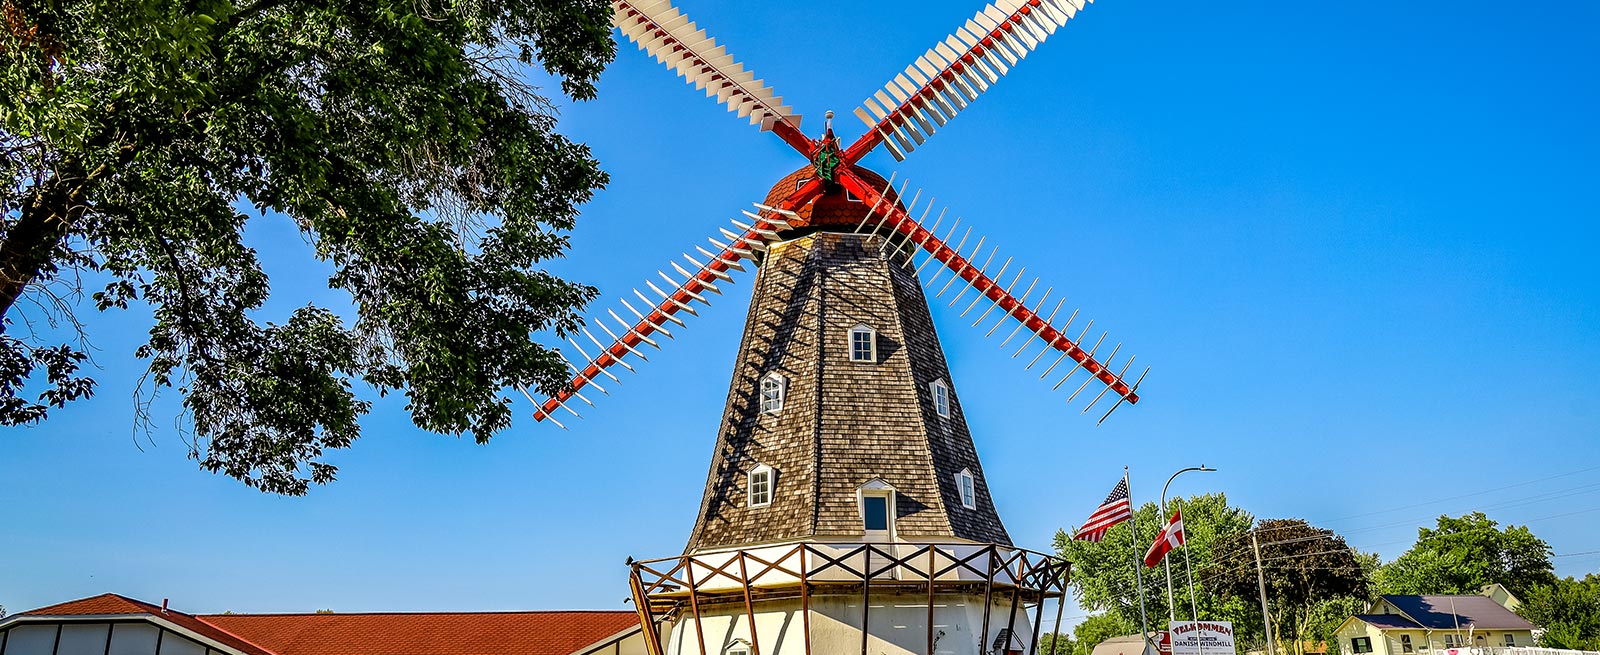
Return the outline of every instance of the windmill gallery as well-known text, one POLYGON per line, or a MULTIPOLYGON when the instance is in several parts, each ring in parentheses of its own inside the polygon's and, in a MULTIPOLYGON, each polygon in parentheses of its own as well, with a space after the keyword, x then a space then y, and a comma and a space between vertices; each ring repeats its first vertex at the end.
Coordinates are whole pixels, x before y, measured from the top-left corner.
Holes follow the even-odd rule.
POLYGON ((612 24, 625 36, 698 89, 800 152, 807 165, 783 178, 740 220, 663 272, 584 329, 565 354, 574 375, 566 392, 535 402, 535 419, 560 426, 637 360, 738 273, 755 267, 754 288, 698 517, 682 555, 630 562, 632 614, 575 612, 557 621, 548 612, 435 622, 424 615, 344 615, 339 619, 302 615, 195 616, 121 597, 98 597, 15 615, 0 624, 0 655, 67 655, 80 652, 300 655, 306 644, 361 630, 379 644, 350 645, 341 652, 648 653, 652 655, 912 654, 1035 653, 1049 624, 1059 624, 1068 574, 1064 560, 1014 546, 996 511, 929 309, 927 293, 958 309, 1040 377, 1101 421, 1138 399, 1139 380, 1124 379, 1134 362, 1086 319, 1072 336, 1077 310, 1060 320, 1065 300, 963 223, 857 163, 880 145, 901 161, 1084 8, 1084 0, 996 0, 929 49, 853 112, 868 128, 856 141, 843 146, 829 119, 815 139, 800 131, 800 118, 667 0, 616 0, 612 24), (526 633, 560 632, 567 638, 552 646, 511 638, 526 633))

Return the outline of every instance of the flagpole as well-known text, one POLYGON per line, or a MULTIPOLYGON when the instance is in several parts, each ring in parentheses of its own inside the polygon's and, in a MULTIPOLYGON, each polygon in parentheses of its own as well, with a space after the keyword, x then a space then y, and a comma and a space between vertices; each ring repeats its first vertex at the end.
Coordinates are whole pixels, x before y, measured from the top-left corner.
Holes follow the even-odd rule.
MULTIPOLYGON (((1190 589, 1191 601, 1191 608, 1193 620, 1198 624, 1199 620, 1194 583, 1188 550, 1187 541, 1188 541, 1187 524, 1185 524, 1184 547, 1185 567, 1190 589)), ((1199 629, 1197 624, 1196 636, 1197 640, 1196 646, 1200 655, 1204 655, 1204 630, 1199 629)))
POLYGON ((1146 612, 1142 574, 1143 563, 1137 538, 1136 513, 1138 506, 1132 501, 1131 486, 1129 479, 1128 467, 1124 466, 1124 486, 1128 489, 1130 513, 1129 520, 1137 588, 1141 623, 1141 636, 1146 642, 1148 646, 1154 646, 1154 650, 1159 654, 1159 646, 1151 644, 1151 639, 1146 612))
POLYGON ((1196 592, 1194 581, 1192 574, 1192 567, 1190 563, 1190 557, 1188 554, 1187 533, 1184 546, 1185 567, 1190 589, 1191 601, 1191 608, 1194 620, 1199 622, 1199 618, 1197 609, 1196 592))

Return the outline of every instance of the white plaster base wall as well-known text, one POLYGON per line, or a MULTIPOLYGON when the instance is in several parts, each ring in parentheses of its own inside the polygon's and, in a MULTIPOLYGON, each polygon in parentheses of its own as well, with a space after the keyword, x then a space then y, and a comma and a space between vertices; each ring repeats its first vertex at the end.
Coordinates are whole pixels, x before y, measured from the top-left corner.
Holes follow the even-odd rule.
MULTIPOLYGON (((983 621, 983 595, 936 594, 934 598, 934 631, 937 655, 982 655, 995 641, 1011 616, 1010 598, 997 592, 993 597, 988 634, 981 640, 977 637, 983 621)), ((874 594, 870 600, 868 651, 869 655, 927 655, 927 595, 907 593, 903 594, 874 594)), ((861 653, 861 597, 857 595, 814 595, 810 598, 812 655, 845 655, 861 653)), ((800 601, 762 601, 753 606, 761 655, 805 655, 805 636, 800 601)), ((749 620, 741 603, 701 607, 701 623, 706 655, 723 655, 730 650, 750 646, 749 620)), ((686 608, 671 628, 666 648, 667 655, 701 655, 692 613, 686 608)), ((1025 651, 1033 635, 1027 606, 1018 604, 1011 648, 1025 651)))

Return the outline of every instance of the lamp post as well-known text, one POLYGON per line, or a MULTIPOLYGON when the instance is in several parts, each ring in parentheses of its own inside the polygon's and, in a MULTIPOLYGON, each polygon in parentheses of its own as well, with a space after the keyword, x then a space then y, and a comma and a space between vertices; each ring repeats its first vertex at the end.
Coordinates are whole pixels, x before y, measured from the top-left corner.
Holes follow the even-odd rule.
MULTIPOLYGON (((1191 471, 1214 472, 1218 469, 1210 468, 1202 464, 1197 467, 1190 467, 1179 470, 1171 476, 1163 487, 1160 502, 1160 509, 1162 517, 1169 518, 1166 511, 1166 498, 1168 488, 1174 479, 1183 473, 1191 471)), ((1169 623, 1168 630, 1171 631, 1171 623, 1175 622, 1175 601, 1171 576, 1170 558, 1163 558, 1169 601, 1169 623)), ((1195 614, 1194 620, 1198 620, 1197 611, 1197 605, 1194 600, 1194 594, 1191 579, 1191 602, 1192 610, 1195 614)))

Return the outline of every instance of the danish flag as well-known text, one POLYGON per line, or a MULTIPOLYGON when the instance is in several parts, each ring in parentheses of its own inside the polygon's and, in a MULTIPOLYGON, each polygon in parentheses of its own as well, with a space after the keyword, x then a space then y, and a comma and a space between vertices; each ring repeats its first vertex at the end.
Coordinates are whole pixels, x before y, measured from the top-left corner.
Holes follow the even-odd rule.
POLYGON ((1152 568, 1162 561, 1167 554, 1176 547, 1184 545, 1186 540, 1182 518, 1180 510, 1175 512, 1167 525, 1157 537, 1144 558, 1144 566, 1152 568))
POLYGON ((1104 502, 1075 534, 1073 539, 1095 542, 1102 541, 1107 530, 1118 523, 1129 520, 1132 515, 1127 481, 1125 477, 1113 490, 1104 502))

